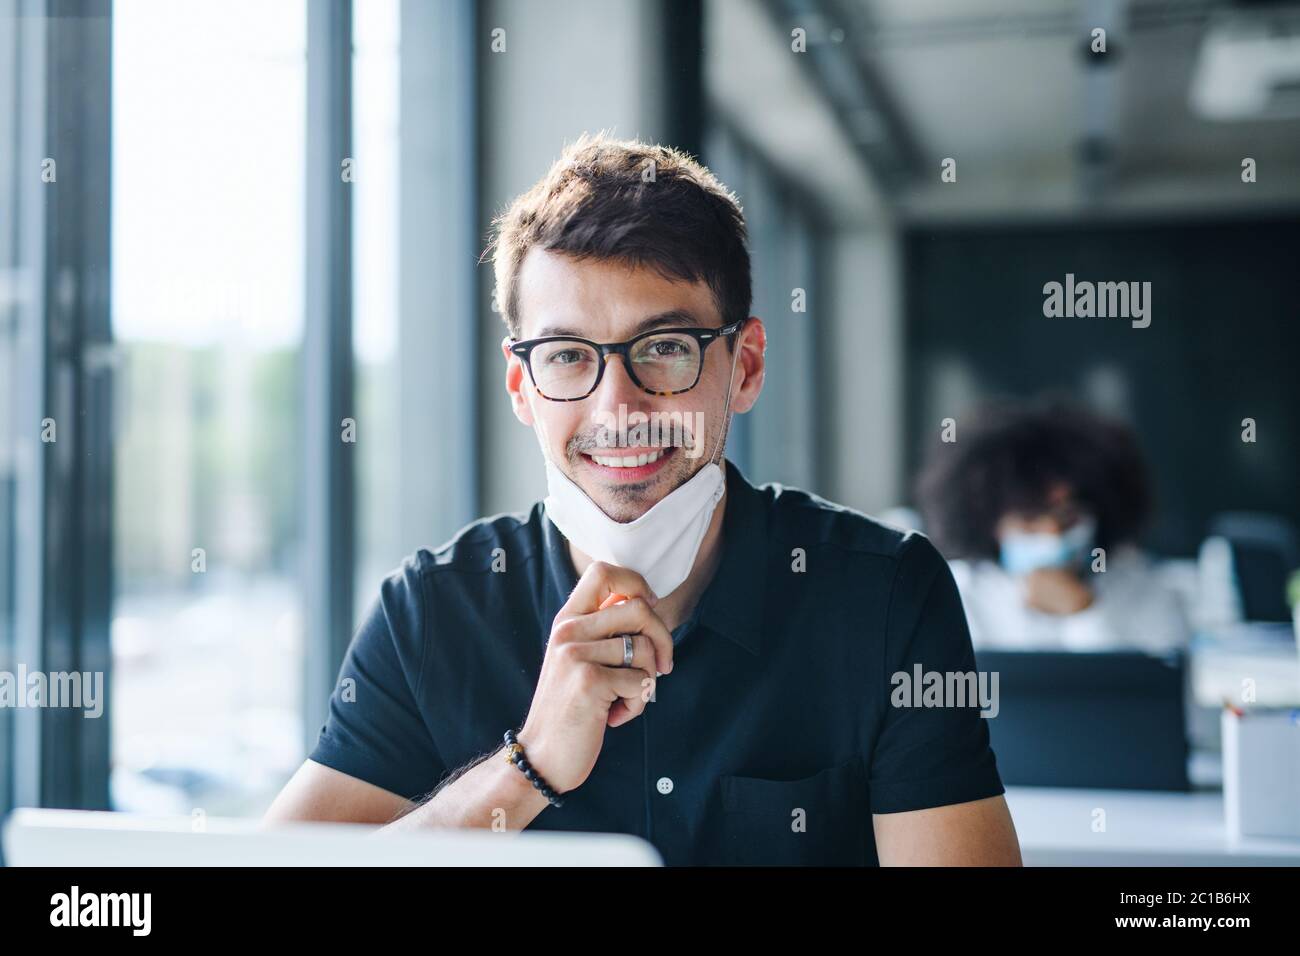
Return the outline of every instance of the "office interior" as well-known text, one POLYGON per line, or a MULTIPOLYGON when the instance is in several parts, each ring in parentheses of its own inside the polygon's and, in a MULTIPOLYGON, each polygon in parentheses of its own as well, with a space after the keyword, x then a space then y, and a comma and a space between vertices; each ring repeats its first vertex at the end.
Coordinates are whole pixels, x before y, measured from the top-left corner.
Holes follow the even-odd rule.
MULTIPOLYGON (((739 196, 749 224, 756 302, 769 338, 766 388, 755 410, 736 419, 727 454, 753 483, 779 482, 920 530, 914 482, 946 419, 962 422, 985 402, 1060 394, 1133 427, 1150 465, 1158 509, 1141 543, 1183 602, 1193 633, 1167 690, 1185 717, 1178 726, 1134 734, 1150 747, 1186 748, 1187 790, 1058 782, 1060 755, 1020 765, 1010 800, 1029 862, 1177 862, 1181 844, 1218 863, 1245 845, 1255 860, 1300 863, 1300 835, 1225 836, 1222 713, 1248 680, 1259 711, 1300 707, 1295 588, 1300 411, 1295 281, 1300 241, 1300 3, 1234 0, 503 0, 0 0, 0 670, 103 672, 103 713, 0 707, 0 811, 37 806, 256 818, 314 744, 344 649, 384 576, 416 549, 438 545, 478 516, 525 509, 546 494, 540 450, 507 405, 490 265, 480 263, 491 219, 585 131, 663 142, 695 154, 739 196), (1043 285, 1066 278, 1151 282, 1151 322, 1043 315, 1043 285), (1062 835, 1102 800, 1138 848, 1131 857, 1090 831, 1062 835), (333 441, 343 419, 354 422, 356 442, 333 441)), ((1079 722, 1115 701, 1080 693, 1060 719, 1079 722)), ((1276 738, 1278 761, 1300 754, 1300 727, 1276 738)), ((1142 727, 1153 685, 1125 690, 1142 727)))

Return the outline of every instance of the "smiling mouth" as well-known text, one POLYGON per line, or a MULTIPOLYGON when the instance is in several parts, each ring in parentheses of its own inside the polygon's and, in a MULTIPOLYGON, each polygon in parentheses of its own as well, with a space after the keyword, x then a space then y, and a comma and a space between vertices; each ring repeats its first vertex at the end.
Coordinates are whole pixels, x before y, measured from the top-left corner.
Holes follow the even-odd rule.
POLYGON ((628 455, 598 455, 594 453, 587 453, 595 462, 607 467, 622 467, 627 468, 643 466, 657 461, 662 456, 669 453, 673 450, 669 449, 657 449, 648 453, 644 452, 628 455))
POLYGON ((624 450, 613 448, 599 451, 583 452, 582 456, 587 463, 606 477, 621 481, 643 480, 658 471, 675 452, 676 447, 650 449, 624 450))

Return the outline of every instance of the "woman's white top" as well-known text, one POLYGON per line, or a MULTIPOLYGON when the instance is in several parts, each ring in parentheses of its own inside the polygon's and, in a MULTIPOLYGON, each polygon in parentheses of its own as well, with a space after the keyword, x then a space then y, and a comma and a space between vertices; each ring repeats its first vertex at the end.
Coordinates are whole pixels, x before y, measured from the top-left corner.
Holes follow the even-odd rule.
POLYGON ((1112 550, 1104 572, 1085 571, 1085 581, 1094 594, 1093 604, 1076 614, 1054 615, 1026 607, 1021 580, 1008 574, 994 560, 949 562, 961 595, 975 648, 1085 651, 1108 650, 1136 650, 1155 653, 1186 647, 1189 635, 1187 620, 1179 595, 1160 580, 1151 561, 1131 546, 1112 550))

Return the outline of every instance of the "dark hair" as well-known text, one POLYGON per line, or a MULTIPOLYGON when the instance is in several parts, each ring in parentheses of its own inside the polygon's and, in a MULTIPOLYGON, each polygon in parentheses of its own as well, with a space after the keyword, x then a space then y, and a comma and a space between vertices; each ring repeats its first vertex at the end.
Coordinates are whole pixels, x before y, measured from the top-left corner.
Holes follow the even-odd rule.
POLYGON ((684 153, 670 147, 609 139, 603 132, 593 137, 585 134, 567 148, 542 180, 514 200, 507 210, 493 221, 494 235, 483 255, 492 254, 500 309, 511 336, 520 337, 518 274, 527 252, 534 247, 582 259, 618 260, 634 266, 649 265, 668 278, 706 282, 714 296, 724 325, 748 317, 752 293, 745 221, 738 200, 703 166, 684 153))
POLYGON ((1048 511, 1049 490, 1059 482, 1069 486, 1073 499, 1096 516, 1096 545, 1105 548, 1135 539, 1150 514, 1152 501, 1146 466, 1134 431, 1122 422, 1100 416, 1080 406, 1058 399, 1027 404, 1004 402, 983 407, 972 420, 958 422, 957 441, 935 444, 917 481, 917 496, 928 534, 949 558, 996 558, 999 550, 994 530, 1000 518, 1011 512, 1034 514, 1048 511))

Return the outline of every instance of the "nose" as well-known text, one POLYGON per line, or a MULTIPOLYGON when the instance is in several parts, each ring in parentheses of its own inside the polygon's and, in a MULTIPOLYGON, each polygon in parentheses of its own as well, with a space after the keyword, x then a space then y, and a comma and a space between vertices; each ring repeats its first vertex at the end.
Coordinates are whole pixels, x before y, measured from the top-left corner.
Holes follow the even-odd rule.
POLYGON ((610 354, 605 356, 605 367, 601 382, 595 394, 598 404, 601 408, 616 411, 619 404, 626 405, 631 411, 649 396, 633 381, 626 368, 623 356, 610 354))

